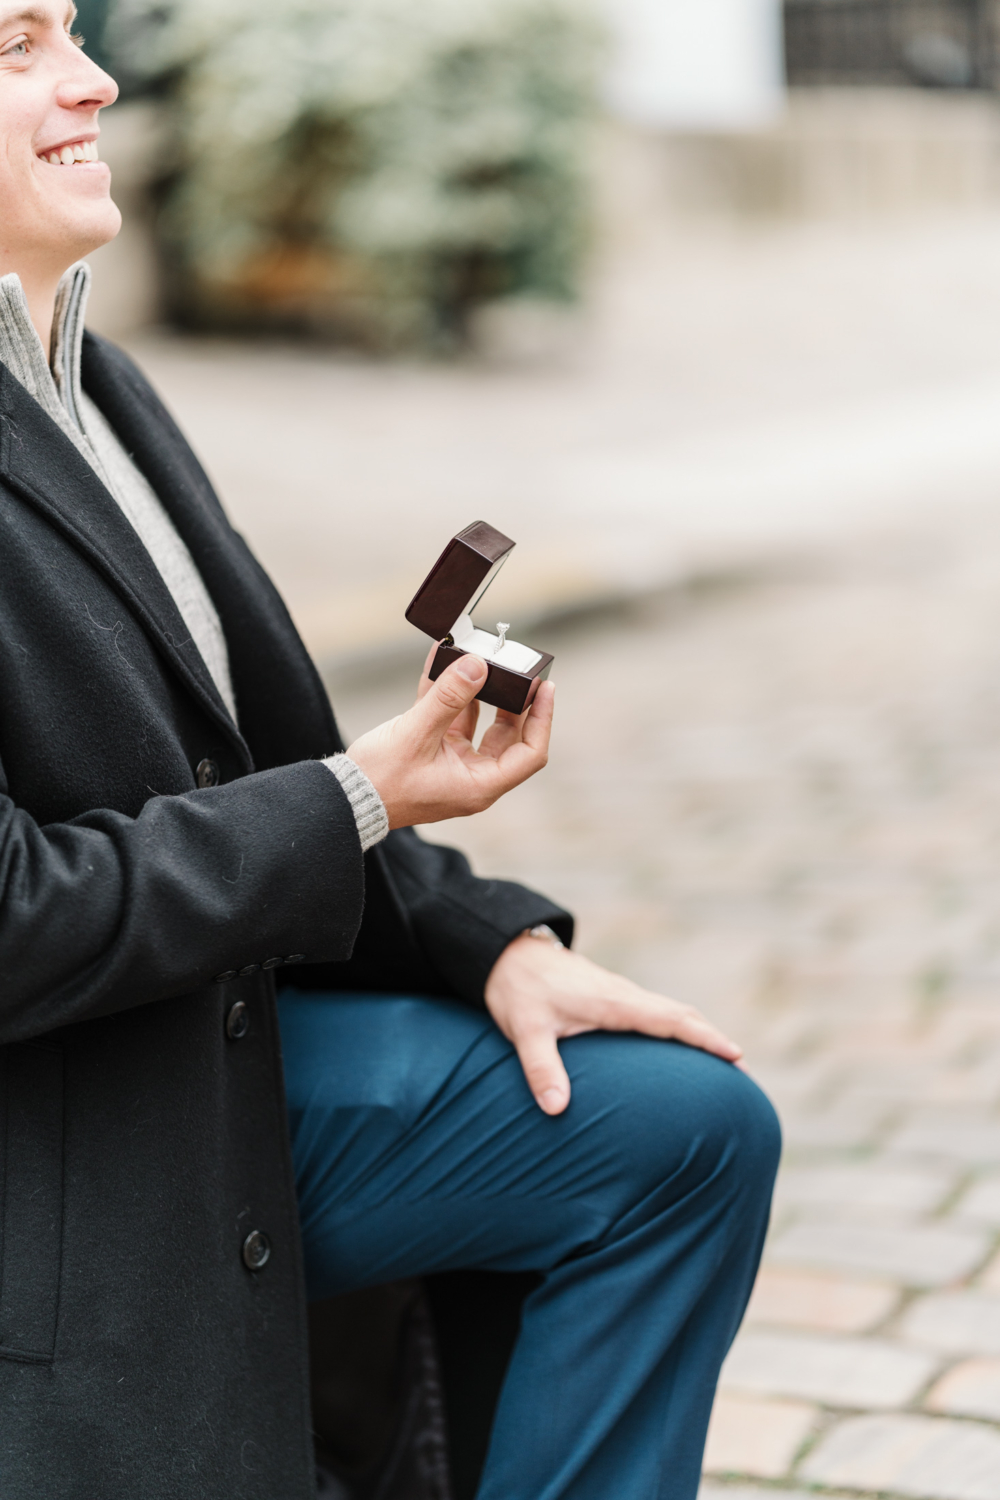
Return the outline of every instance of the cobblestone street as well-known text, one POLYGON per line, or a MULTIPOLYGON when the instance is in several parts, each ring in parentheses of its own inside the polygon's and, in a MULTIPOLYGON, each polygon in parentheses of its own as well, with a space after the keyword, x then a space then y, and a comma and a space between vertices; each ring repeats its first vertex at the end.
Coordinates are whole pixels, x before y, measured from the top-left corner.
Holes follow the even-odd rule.
MULTIPOLYGON (((551 892, 579 911, 582 949, 644 982, 698 1003, 745 1043, 750 1070, 770 1092, 782 1114, 787 1146, 766 1260, 747 1320, 726 1366, 709 1441, 704 1500, 760 1494, 773 1481, 790 1490, 872 1491, 932 1500, 1000 1500, 1000 866, 1000 515, 980 511, 857 546, 774 574, 724 580, 556 632, 537 642, 557 652, 558 736, 548 772, 475 821, 431 831, 468 849, 481 872, 514 875, 551 892)), ((398 680, 336 691, 340 715, 349 734, 404 706, 410 687, 398 680)))

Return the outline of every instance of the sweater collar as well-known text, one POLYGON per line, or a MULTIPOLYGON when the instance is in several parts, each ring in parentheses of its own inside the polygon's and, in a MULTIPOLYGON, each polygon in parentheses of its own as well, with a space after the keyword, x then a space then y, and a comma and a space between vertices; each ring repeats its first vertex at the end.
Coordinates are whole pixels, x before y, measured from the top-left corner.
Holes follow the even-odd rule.
POLYGON ((55 302, 51 367, 46 360, 44 348, 31 320, 27 302, 19 276, 13 272, 0 278, 0 358, 19 382, 55 421, 74 439, 82 433, 80 371, 85 312, 91 284, 91 270, 86 262, 81 261, 70 267, 60 281, 55 302))

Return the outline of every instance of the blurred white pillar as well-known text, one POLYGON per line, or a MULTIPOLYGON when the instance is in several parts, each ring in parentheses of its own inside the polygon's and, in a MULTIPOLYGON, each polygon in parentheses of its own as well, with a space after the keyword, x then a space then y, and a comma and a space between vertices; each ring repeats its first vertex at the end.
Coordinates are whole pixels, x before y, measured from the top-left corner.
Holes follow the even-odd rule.
POLYGON ((652 127, 700 130, 742 130, 769 124, 780 113, 785 98, 780 0, 603 0, 618 45, 608 84, 608 100, 614 112, 632 122, 652 127))

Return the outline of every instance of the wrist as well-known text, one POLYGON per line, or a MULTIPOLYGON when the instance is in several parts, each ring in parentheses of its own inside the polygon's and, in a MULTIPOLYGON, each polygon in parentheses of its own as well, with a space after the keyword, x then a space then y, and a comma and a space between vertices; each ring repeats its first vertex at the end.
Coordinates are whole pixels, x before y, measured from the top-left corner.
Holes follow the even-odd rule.
POLYGON ((525 929, 510 941, 498 956, 488 976, 485 988, 485 998, 488 1007, 499 1001, 502 995, 512 992, 522 992, 541 975, 546 974, 566 956, 568 951, 556 933, 544 923, 531 928, 525 929))
POLYGON ((386 837, 390 827, 386 809, 378 791, 361 766, 347 754, 342 752, 324 759, 323 763, 337 779, 351 806, 363 853, 386 837))
POLYGON ((408 824, 405 816, 406 808, 401 806, 397 793, 399 780, 392 775, 384 747, 379 740, 379 729, 363 736, 348 747, 346 755, 363 773, 378 797, 385 811, 388 831, 408 824))

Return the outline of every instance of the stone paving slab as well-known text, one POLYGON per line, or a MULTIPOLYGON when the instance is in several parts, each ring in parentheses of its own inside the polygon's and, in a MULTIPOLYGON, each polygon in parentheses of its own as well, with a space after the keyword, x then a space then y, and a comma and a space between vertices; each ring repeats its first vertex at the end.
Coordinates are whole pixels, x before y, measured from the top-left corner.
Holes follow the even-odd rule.
POLYGON ((935 1158, 946 1157, 976 1165, 994 1165, 1000 1158, 1000 1121, 987 1117, 975 1121, 917 1120, 909 1122, 890 1138, 887 1148, 894 1152, 935 1158))
POLYGON ((1000 1422, 1000 1359, 981 1358, 965 1360, 951 1370, 936 1383, 924 1403, 929 1410, 946 1414, 986 1418, 1000 1422))
POLYGON ((886 1409, 909 1403, 931 1378, 940 1363, 934 1356, 880 1339, 837 1338, 815 1335, 769 1332, 748 1329, 739 1334, 723 1367, 721 1382, 722 1389, 805 1399, 839 1407, 886 1409))
POLYGON ((782 1175, 775 1198, 776 1208, 835 1208, 839 1214, 849 1216, 872 1210, 880 1212, 926 1214, 935 1211, 954 1189, 958 1180, 955 1172, 903 1167, 866 1162, 860 1163, 788 1167, 782 1175))
POLYGON ((851 1100, 824 1111, 789 1111, 782 1116, 782 1123, 788 1149, 805 1148, 847 1149, 863 1147, 871 1144, 888 1115, 888 1107, 884 1100, 868 1098, 863 1101, 851 1100))
POLYGON ((793 1264, 884 1275, 912 1287, 943 1285, 971 1272, 983 1261, 991 1245, 987 1234, 968 1227, 925 1225, 894 1228, 848 1223, 832 1217, 824 1223, 797 1223, 776 1237, 768 1251, 774 1263, 793 1264))
POLYGON ((956 1205, 954 1212, 956 1218, 984 1224, 1000 1229, 1000 1174, 982 1178, 974 1183, 956 1205))
POLYGON ((837 1487, 881 1491, 928 1500, 1000 1500, 1000 1433, 970 1424, 918 1416, 896 1415, 857 1417, 840 1423, 824 1436, 799 1469, 801 1479, 837 1487))
POLYGON ((774 1400, 769 1402, 722 1392, 717 1399, 712 1415, 705 1455, 705 1472, 717 1474, 736 1473, 767 1479, 779 1479, 787 1472, 814 1425, 818 1414, 817 1408, 804 1402, 774 1400))
POLYGON ((1000 1354, 1000 1295, 986 1292, 961 1291, 919 1298, 911 1307, 902 1320, 901 1331, 906 1338, 916 1344, 946 1353, 970 1352, 1000 1354))
POLYGON ((779 1325, 837 1333, 858 1333, 868 1331, 883 1322, 896 1307, 900 1299, 900 1290, 890 1283, 856 1280, 828 1273, 804 1271, 765 1265, 759 1274, 746 1315, 746 1325, 779 1325))

